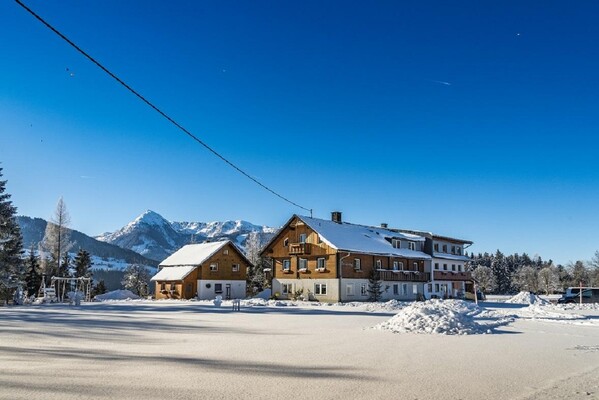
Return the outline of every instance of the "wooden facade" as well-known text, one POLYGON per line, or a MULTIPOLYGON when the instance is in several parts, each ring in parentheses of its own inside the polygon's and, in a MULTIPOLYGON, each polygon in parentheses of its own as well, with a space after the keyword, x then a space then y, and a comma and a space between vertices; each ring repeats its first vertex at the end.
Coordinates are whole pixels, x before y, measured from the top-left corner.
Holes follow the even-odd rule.
MULTIPOLYGON (((198 296, 198 282, 207 280, 228 282, 233 281, 246 281, 248 269, 251 265, 245 256, 240 252, 238 248, 229 241, 216 252, 204 260, 198 263, 193 271, 182 280, 171 281, 169 280, 159 280, 155 281, 155 299, 190 299, 198 296)), ((168 265, 163 268, 169 268, 168 265)))

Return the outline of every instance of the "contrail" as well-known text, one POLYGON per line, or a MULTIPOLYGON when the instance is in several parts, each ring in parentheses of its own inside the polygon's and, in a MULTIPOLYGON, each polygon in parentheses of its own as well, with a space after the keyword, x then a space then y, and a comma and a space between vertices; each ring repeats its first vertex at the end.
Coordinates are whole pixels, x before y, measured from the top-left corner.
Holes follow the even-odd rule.
POLYGON ((450 82, 435 80, 431 80, 429 81, 445 85, 447 86, 451 86, 451 83, 450 82))

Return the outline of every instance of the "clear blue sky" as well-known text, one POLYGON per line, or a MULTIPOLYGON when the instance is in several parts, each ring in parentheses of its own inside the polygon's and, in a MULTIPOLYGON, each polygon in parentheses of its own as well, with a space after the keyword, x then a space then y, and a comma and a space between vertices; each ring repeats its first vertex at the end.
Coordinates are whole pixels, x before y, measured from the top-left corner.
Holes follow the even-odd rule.
MULTIPOLYGON (((599 247, 599 1, 529 1, 413 2, 284 1, 27 1, 30 7, 202 139, 263 182, 322 217, 337 209, 351 222, 428 230, 474 240, 473 251, 529 252, 561 263, 590 257, 599 247)), ((11 1, 1 1, 0 14, 0 158, 12 197, 21 214, 48 218, 62 195, 71 213, 73 228, 92 234, 115 230, 149 208, 172 220, 242 219, 278 227, 293 213, 303 213, 250 182, 174 128, 11 1)))

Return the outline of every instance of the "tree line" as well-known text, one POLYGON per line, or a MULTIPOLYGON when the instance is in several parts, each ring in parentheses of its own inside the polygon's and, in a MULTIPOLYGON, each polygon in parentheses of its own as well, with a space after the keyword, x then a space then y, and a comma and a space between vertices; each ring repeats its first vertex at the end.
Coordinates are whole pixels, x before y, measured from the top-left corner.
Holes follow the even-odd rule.
POLYGON ((522 254, 504 255, 500 250, 493 254, 472 254, 467 267, 476 281, 481 290, 487 293, 500 294, 509 294, 521 291, 526 291, 549 294, 563 291, 568 287, 580 286, 581 282, 585 286, 599 286, 599 251, 596 251, 591 260, 587 261, 580 260, 563 265, 559 264, 554 264, 552 260, 543 260, 540 256, 529 257, 526 253, 522 254))

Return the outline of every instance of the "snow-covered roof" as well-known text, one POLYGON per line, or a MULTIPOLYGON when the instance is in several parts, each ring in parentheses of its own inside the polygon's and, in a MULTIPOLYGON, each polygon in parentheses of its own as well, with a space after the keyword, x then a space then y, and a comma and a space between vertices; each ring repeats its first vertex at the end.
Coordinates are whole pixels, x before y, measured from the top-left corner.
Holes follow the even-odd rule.
POLYGON ((203 263, 225 245, 231 242, 228 240, 221 241, 196 244, 191 244, 184 246, 159 264, 161 267, 168 266, 183 266, 188 265, 193 266, 197 266, 203 263))
POLYGON ((328 220, 299 216, 300 219, 320 235, 321 239, 330 246, 339 250, 384 255, 405 257, 409 258, 430 259, 430 256, 420 251, 416 251, 403 248, 397 248, 393 247, 391 240, 396 239, 420 242, 424 242, 425 238, 412 234, 392 231, 384 228, 359 225, 344 222, 339 223, 328 220))
POLYGON ((451 260, 464 261, 468 261, 472 260, 467 256, 463 255, 448 254, 448 253, 433 252, 433 257, 436 258, 446 259, 451 260))
POLYGON ((155 275, 151 279, 151 281, 177 281, 182 280, 194 270, 197 266, 168 266, 163 268, 155 275))

